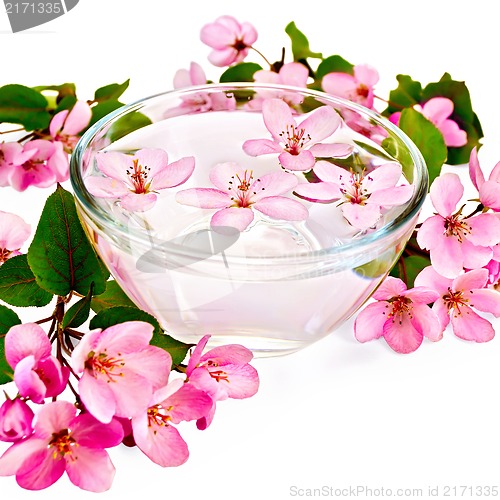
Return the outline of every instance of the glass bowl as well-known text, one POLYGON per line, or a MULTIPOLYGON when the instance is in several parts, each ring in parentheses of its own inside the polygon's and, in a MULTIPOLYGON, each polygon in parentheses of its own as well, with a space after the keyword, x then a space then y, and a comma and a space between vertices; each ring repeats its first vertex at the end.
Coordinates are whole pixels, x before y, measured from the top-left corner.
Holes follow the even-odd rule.
POLYGON ((388 274, 414 230, 428 187, 427 169, 419 151, 401 130, 374 112, 345 100, 305 88, 252 83, 227 83, 192 87, 165 92, 120 108, 91 127, 80 140, 71 159, 71 179, 78 210, 93 245, 120 286, 137 306, 154 315, 169 334, 182 341, 195 343, 206 333, 212 334, 210 346, 237 342, 251 349, 257 357, 291 353, 322 339, 358 311, 388 274), (369 203, 372 174, 387 165, 401 173, 394 187, 406 186, 407 199, 397 203, 369 203), (157 157, 139 150, 162 149, 168 154, 168 176, 158 173, 157 157), (310 195, 311 183, 337 193, 333 200, 310 195), (329 171, 338 173, 339 166, 343 175, 332 188, 329 171), (363 208, 363 224, 349 210, 363 208), (129 172, 117 173, 121 167, 129 172))

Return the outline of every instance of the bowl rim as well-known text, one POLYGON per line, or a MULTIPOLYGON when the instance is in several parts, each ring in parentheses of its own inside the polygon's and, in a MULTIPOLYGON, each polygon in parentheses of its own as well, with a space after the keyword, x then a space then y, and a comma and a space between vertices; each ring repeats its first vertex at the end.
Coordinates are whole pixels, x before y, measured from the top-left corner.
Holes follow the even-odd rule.
MULTIPOLYGON (((387 223, 362 237, 340 245, 299 253, 274 256, 242 256, 226 255, 222 257, 235 263, 239 261, 247 263, 268 263, 275 260, 281 264, 298 260, 314 260, 319 257, 323 258, 327 255, 336 256, 350 252, 362 252, 371 245, 384 240, 401 228, 419 212, 428 193, 429 179, 428 171, 424 158, 415 144, 402 130, 381 114, 361 105, 340 97, 334 96, 322 91, 307 88, 288 85, 253 82, 224 82, 190 86, 157 93, 123 105, 99 120, 85 131, 76 145, 70 159, 70 181, 78 207, 92 220, 111 234, 126 235, 128 240, 132 240, 137 244, 145 244, 151 247, 151 234, 146 234, 119 223, 100 209, 93 201, 92 195, 86 190, 80 167, 86 151, 98 134, 120 117, 135 111, 157 100, 179 97, 192 93, 254 89, 295 92, 348 108, 371 119, 398 137, 407 148, 415 167, 416 173, 413 184, 416 188, 405 209, 396 217, 387 223)), ((162 242, 162 247, 174 253, 185 254, 185 247, 176 243, 162 242)), ((189 255, 194 256, 206 257, 206 253, 189 248, 189 255)))

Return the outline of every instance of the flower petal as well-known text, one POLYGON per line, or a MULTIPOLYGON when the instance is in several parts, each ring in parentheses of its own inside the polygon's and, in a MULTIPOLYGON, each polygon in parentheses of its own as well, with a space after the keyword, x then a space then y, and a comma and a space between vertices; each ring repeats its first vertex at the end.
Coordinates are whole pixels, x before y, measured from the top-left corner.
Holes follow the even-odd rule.
POLYGON ((463 264, 464 268, 469 269, 475 269, 480 268, 488 264, 488 262, 492 259, 493 255, 493 251, 491 247, 478 246, 474 245, 468 240, 464 240, 461 245, 462 249, 463 260, 463 264))
POLYGON ((80 379, 78 386, 78 391, 82 401, 89 412, 98 420, 103 423, 109 423, 115 414, 116 410, 116 403, 114 395, 109 384, 101 380, 96 379, 91 373, 84 373, 80 379))
POLYGON ((337 130, 341 123, 340 117, 333 107, 329 106, 322 106, 311 112, 311 113, 297 128, 304 129, 306 134, 310 137, 310 141, 313 143, 319 142, 333 134, 337 130))
POLYGON ((211 223, 212 226, 234 227, 240 231, 244 231, 254 219, 254 215, 252 210, 248 208, 238 208, 230 207, 218 211, 212 216, 211 223))
POLYGON ((66 470, 69 478, 73 484, 84 490, 94 492, 103 492, 109 490, 112 484, 115 473, 115 469, 107 452, 103 449, 92 449, 79 445, 71 454, 71 458, 66 461, 66 470))
POLYGON ((497 212, 500 211, 500 183, 498 182, 489 180, 482 184, 479 190, 479 197, 481 202, 484 206, 489 208, 497 212))
POLYGON ((485 213, 468 218, 467 223, 472 231, 467 237, 468 240, 475 245, 486 246, 493 246, 500 242, 500 219, 495 214, 489 213, 485 213))
POLYGON ((316 158, 322 157, 323 158, 341 158, 349 156, 352 152, 353 148, 350 144, 336 143, 317 143, 310 147, 309 150, 316 158))
POLYGON ((90 107, 86 101, 79 100, 75 104, 69 113, 64 123, 62 131, 65 135, 71 136, 75 136, 79 134, 90 122, 92 115, 92 111, 90 107))
POLYGON ((307 200, 315 202, 320 201, 332 201, 340 199, 343 195, 338 185, 330 182, 318 182, 316 183, 301 183, 295 188, 294 193, 298 196, 307 200))
POLYGON ((405 313, 403 315, 395 317, 385 323, 384 328, 384 337, 390 347, 395 351, 402 354, 407 354, 413 352, 422 344, 423 338, 423 333, 417 330, 410 319, 405 313))
POLYGON ((265 125, 268 130, 276 141, 280 142, 282 139, 282 135, 289 129, 296 127, 295 119, 294 121, 290 107, 282 100, 278 98, 274 98, 272 99, 266 99, 262 105, 262 112, 265 125))
POLYGON ((435 215, 426 219, 418 230, 417 233, 417 242, 421 248, 430 250, 439 244, 439 236, 443 235, 445 231, 445 219, 439 215, 435 215))
POLYGON ((154 177, 152 185, 154 189, 162 189, 174 187, 185 183, 193 173, 195 166, 195 161, 194 157, 184 157, 170 164, 161 171, 158 172, 154 177))
POLYGON ((469 299, 471 303, 471 307, 475 308, 483 312, 487 312, 492 314, 496 317, 500 317, 500 294, 497 290, 489 289, 477 289, 472 291, 464 292, 464 297, 469 299))
POLYGON ((285 168, 289 170, 298 171, 305 171, 309 170, 313 167, 315 163, 315 159, 312 153, 308 150, 302 150, 299 154, 293 155, 286 151, 281 153, 278 158, 281 165, 285 168))
POLYGON ((229 194, 220 190, 211 188, 192 188, 177 192, 175 199, 179 203, 200 208, 224 208, 229 206, 231 202, 229 194))
POLYGON ((143 212, 148 210, 152 208, 156 202, 157 196, 155 193, 139 194, 129 192, 129 193, 122 197, 120 201, 121 207, 125 210, 133 212, 143 212))
POLYGON ((461 147, 467 145, 467 134, 464 130, 460 129, 457 123, 453 120, 446 120, 438 126, 439 129, 443 136, 445 143, 447 147, 461 147))
POLYGON ((178 423, 182 421, 187 421, 196 420, 208 414, 212 407, 213 401, 207 393, 193 386, 188 383, 184 383, 180 389, 162 402, 162 407, 173 407, 169 412, 173 423, 178 423))
POLYGON ((452 214, 463 195, 464 188, 458 175, 453 173, 445 173, 437 177, 433 182, 430 188, 430 195, 433 205, 441 216, 446 217, 452 214))
POLYGON ((452 237, 448 237, 444 235, 441 235, 436 238, 437 244, 431 249, 430 254, 431 263, 439 274, 448 278, 454 278, 459 275, 463 268, 463 261, 462 246, 456 238, 452 237))
POLYGON ((274 172, 272 173, 263 175, 257 179, 250 185, 249 190, 250 192, 254 192, 252 199, 256 201, 266 197, 280 195, 289 192, 298 184, 298 180, 296 176, 292 174, 284 172, 274 172))
POLYGON ((22 488, 30 490, 39 490, 47 488, 53 484, 63 475, 66 465, 66 461, 60 457, 53 458, 53 450, 47 447, 44 449, 36 452, 23 462, 16 475, 17 482, 22 488))
POLYGON ((414 187, 410 185, 402 185, 400 186, 382 189, 371 194, 367 202, 369 204, 374 204, 383 207, 399 206, 405 204, 411 197, 413 193, 414 187))
POLYGON ((459 314, 457 311, 453 311, 451 315, 451 322, 453 329, 455 335, 463 340, 479 342, 486 342, 492 340, 495 335, 495 331, 490 322, 480 316, 467 306, 462 306, 459 314))
POLYGON ((390 306, 387 302, 383 301, 381 302, 375 302, 368 305, 357 314, 354 324, 354 331, 355 337, 358 341, 363 343, 375 339, 377 339, 383 335, 384 324, 389 320, 387 316, 390 311, 390 306))
POLYGON ((484 175, 480 166, 476 146, 471 151, 470 155, 469 164, 469 174, 472 182, 478 192, 480 188, 485 181, 484 175))
POLYGON ((124 435, 124 429, 122 425, 117 419, 113 419, 109 424, 103 424, 88 413, 81 413, 71 422, 72 435, 79 444, 86 447, 95 449, 102 448, 107 448, 117 446, 121 443, 124 435))
POLYGON ((435 97, 428 100, 422 107, 422 113, 439 128, 440 124, 444 122, 453 112, 454 107, 454 103, 450 99, 443 97, 435 97))
POLYGON ((368 229, 375 226, 381 215, 379 207, 372 205, 362 205, 354 203, 344 203, 341 207, 343 215, 352 226, 361 230, 368 229))
POLYGON ((31 456, 39 452, 47 449, 47 440, 31 437, 14 444, 7 449, 0 458, 0 476, 6 476, 15 475, 18 470, 23 464, 24 461, 29 461, 31 464, 31 456))
POLYGON ((276 219, 292 221, 299 221, 306 220, 309 215, 307 208, 299 202, 282 196, 272 196, 270 197, 262 198, 253 205, 253 208, 270 217, 276 219))
POLYGON ((223 162, 215 165, 210 171, 209 176, 210 180, 215 187, 229 195, 228 189, 233 188, 239 184, 241 180, 248 179, 249 175, 249 172, 241 167, 237 162, 223 162))
POLYGON ((441 340, 443 336, 444 328, 441 324, 441 322, 435 311, 428 306, 423 304, 413 304, 413 317, 411 321, 416 330, 423 333, 423 335, 433 342, 441 340))
POLYGON ((243 149, 245 153, 251 156, 258 156, 266 154, 279 153, 282 151, 282 147, 274 141, 267 139, 252 139, 250 140, 246 140, 243 144, 243 149))
POLYGON ((8 363, 13 369, 24 358, 33 354, 35 361, 51 355, 52 346, 44 330, 37 323, 26 323, 24 324, 16 325, 10 328, 5 337, 5 356, 8 363))
POLYGON ((128 182, 129 178, 127 174, 127 170, 133 167, 133 158, 132 156, 114 151, 108 151, 106 152, 98 152, 96 155, 96 160, 98 169, 107 176, 123 182, 128 182))
POLYGON ((137 151, 133 156, 132 160, 137 159, 139 164, 145 169, 149 169, 148 177, 153 179, 161 172, 168 167, 168 156, 167 152, 162 149, 158 148, 144 148, 137 151))
POLYGON ((437 273, 435 269, 431 266, 427 266, 417 275, 414 281, 414 287, 425 287, 434 290, 441 296, 445 295, 450 287, 451 288, 453 282, 452 279, 447 278, 437 273))
POLYGON ((121 181, 108 177, 90 176, 85 179, 85 185, 87 189, 93 196, 105 198, 119 198, 124 196, 130 192, 126 185, 121 181))
POLYGON ((373 296, 376 300, 388 300, 394 297, 400 296, 407 291, 407 286, 401 279, 390 276, 387 276, 381 284, 374 293, 373 296))

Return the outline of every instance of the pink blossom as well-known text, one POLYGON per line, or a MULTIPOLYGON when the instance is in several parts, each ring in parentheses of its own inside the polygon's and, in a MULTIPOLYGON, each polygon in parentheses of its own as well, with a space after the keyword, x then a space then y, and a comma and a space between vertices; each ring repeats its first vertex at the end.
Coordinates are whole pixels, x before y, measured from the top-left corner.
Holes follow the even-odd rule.
POLYGON ((210 62, 216 66, 221 67, 228 66, 234 63, 243 61, 248 54, 250 48, 257 39, 257 33, 254 27, 248 22, 240 23, 232 16, 225 15, 219 17, 212 23, 206 24, 202 29, 200 35, 201 41, 213 49, 208 58, 210 62))
POLYGON ((498 244, 493 247, 493 258, 484 267, 489 273, 488 281, 488 285, 495 287, 498 287, 500 284, 500 244, 498 244))
MULTIPOLYGON (((254 78, 255 82, 259 83, 283 85, 306 88, 309 75, 309 71, 307 67, 300 63, 296 62, 292 62, 283 65, 278 72, 267 70, 260 70, 254 73, 254 78)), ((261 110, 264 99, 275 98, 280 98, 291 106, 293 106, 301 103, 303 99, 301 95, 295 92, 291 92, 284 90, 267 90, 256 88, 256 92, 254 96, 247 104, 248 109, 253 110, 261 110)))
POLYGON ((233 344, 216 347, 202 354, 205 347, 211 336, 206 334, 197 344, 190 357, 186 371, 189 383, 210 395, 214 403, 210 413, 198 421, 197 425, 202 430, 210 425, 215 409, 215 403, 228 398, 243 399, 255 395, 258 390, 259 380, 257 371, 249 363, 254 355, 246 348, 240 345, 233 344))
POLYGON ((8 442, 16 442, 32 434, 33 430, 32 424, 34 417, 34 413, 24 400, 17 398, 12 400, 7 397, 7 398, 0 408, 0 440, 8 442))
POLYGON ((491 172, 487 181, 485 179, 484 174, 479 163, 476 146, 471 150, 469 165, 469 172, 472 182, 479 194, 479 199, 483 206, 491 209, 496 212, 500 212, 500 162, 497 163, 491 172))
POLYGON ((77 101, 71 110, 64 110, 56 114, 52 119, 49 126, 50 133, 54 141, 61 142, 66 153, 71 154, 79 139, 79 134, 88 126, 92 116, 92 112, 90 107, 86 101, 77 101))
POLYGON ((105 198, 119 198, 122 207, 126 210, 143 212, 153 207, 157 199, 157 191, 177 186, 184 183, 191 175, 194 169, 195 161, 193 157, 184 157, 172 163, 168 164, 168 155, 164 150, 152 148, 138 150, 134 155, 130 155, 112 151, 97 153, 96 158, 99 169, 107 177, 97 176, 87 177, 85 181, 87 188, 93 196, 105 198))
POLYGON ((148 323, 137 321, 128 321, 103 330, 97 329, 86 334, 72 352, 72 366, 76 373, 82 374, 78 386, 81 399, 88 411, 101 422, 109 423, 115 415, 119 417, 132 417, 146 411, 154 392, 167 383, 171 362, 170 354, 160 348, 149 345, 153 332, 153 326, 148 323))
POLYGON ((397 185, 402 177, 402 167, 396 163, 387 163, 378 167, 369 173, 353 173, 326 161, 318 161, 314 168, 314 172, 321 182, 299 184, 294 191, 299 196, 314 202, 330 202, 339 200, 342 212, 347 221, 353 226, 361 230, 373 227, 387 208, 402 205, 409 200, 413 192, 413 187, 407 184, 397 185))
POLYGON ((57 182, 62 182, 68 179, 68 158, 61 143, 55 143, 41 139, 35 139, 24 144, 22 152, 17 157, 22 163, 12 165, 8 177, 9 184, 17 191, 24 191, 31 185, 43 188, 48 187, 57 182))
POLYGON ((114 477, 115 469, 105 449, 119 445, 123 438, 123 429, 119 422, 113 421, 103 425, 86 412, 77 416, 75 405, 65 401, 55 401, 43 406, 37 416, 33 435, 12 445, 0 458, 0 476, 15 475, 18 484, 23 488, 30 490, 39 490, 49 487, 59 479, 66 471, 72 483, 84 490, 95 492, 101 492, 109 489, 114 477))
POLYGON ((473 309, 492 314, 496 317, 500 317, 500 295, 496 290, 486 288, 489 272, 485 269, 475 269, 462 274, 453 280, 439 275, 431 265, 421 271, 415 280, 415 284, 431 288, 437 292, 440 296, 432 306, 439 319, 444 330, 451 321, 454 334, 461 339, 478 342, 485 342, 490 340, 495 336, 495 331, 490 321, 477 314, 473 309))
POLYGON ((21 247, 30 236, 31 228, 21 217, 11 213, 0 211, 0 265, 10 258, 21 254, 19 251, 21 247))
POLYGON ((335 72, 329 73, 324 76, 322 80, 322 87, 324 91, 330 94, 344 98, 369 108, 373 108, 374 96, 373 86, 379 81, 379 75, 376 69, 368 65, 354 65, 353 76, 347 73, 335 72))
POLYGON ((189 455, 188 446, 174 425, 183 421, 198 420, 208 414, 213 404, 211 397, 205 392, 188 383, 184 383, 181 379, 176 379, 154 393, 149 407, 146 412, 140 414, 132 419, 133 434, 135 442, 141 451, 154 462, 164 467, 179 466, 187 460, 189 455))
POLYGON ((346 157, 352 152, 352 147, 346 144, 323 144, 319 142, 333 134, 341 124, 341 119, 335 110, 329 106, 322 106, 312 111, 308 117, 298 125, 293 117, 290 107, 281 99, 266 99, 262 105, 262 110, 265 126, 272 135, 272 139, 253 139, 245 141, 242 148, 249 156, 258 156, 268 154, 279 153, 279 162, 284 168, 295 171, 308 171, 315 165, 316 157, 346 157))
POLYGON ((436 178, 430 189, 430 196, 437 213, 424 221, 417 233, 417 242, 421 248, 429 250, 431 262, 437 272, 448 278, 456 278, 464 268, 475 269, 485 266, 492 258, 493 252, 492 247, 500 242, 500 222, 495 214, 484 213, 470 217, 462 215, 463 207, 456 211, 456 206, 462 197, 464 189, 459 177, 453 173, 446 173, 436 178))
POLYGON ((443 330, 436 315, 427 305, 439 298, 439 294, 429 287, 419 286, 408 290, 404 282, 398 278, 387 277, 372 297, 378 301, 367 306, 357 315, 354 326, 355 336, 358 341, 363 342, 379 338, 383 336, 390 347, 396 352, 405 354, 415 351, 421 344, 425 336, 433 341, 441 340, 443 330))
MULTIPOLYGON (((447 98, 441 97, 430 98, 423 106, 416 104, 413 108, 421 113, 439 129, 443 136, 446 146, 451 147, 460 147, 467 144, 467 135, 465 131, 460 129, 457 123, 453 120, 448 118, 453 114, 454 105, 453 101, 447 98)), ((401 112, 395 112, 390 117, 390 121, 398 125, 400 120, 401 112)))
POLYGON ((69 376, 69 371, 67 367, 61 366, 60 361, 50 354, 52 347, 47 335, 37 323, 27 323, 11 327, 5 337, 5 358, 14 371, 14 380, 22 397, 28 398, 37 403, 42 403, 45 398, 57 396, 65 389, 69 376))
POLYGON ((276 172, 264 175, 254 181, 253 171, 245 170, 234 162, 228 162, 215 165, 210 172, 210 179, 217 189, 211 188, 195 188, 179 191, 176 195, 177 202, 186 205, 209 209, 218 209, 212 217, 211 226, 228 226, 243 231, 250 225, 254 218, 254 209, 272 218, 276 219, 297 221, 304 220, 308 217, 308 211, 301 203, 281 195, 291 190, 296 186, 298 181, 294 175, 283 172, 276 172))
POLYGON ((10 177, 14 167, 21 165, 31 158, 32 154, 23 151, 23 146, 17 142, 8 142, 0 144, 0 187, 10 186, 10 177))
MULTIPOLYGON (((236 101, 234 96, 230 96, 224 92, 200 92, 184 96, 181 95, 182 104, 176 109, 168 111, 165 116, 176 116, 180 114, 211 111, 230 110, 236 109, 236 101)), ((189 69, 179 69, 174 76, 174 88, 177 89, 206 84, 207 80, 205 73, 200 65, 196 62, 192 62, 189 69)))

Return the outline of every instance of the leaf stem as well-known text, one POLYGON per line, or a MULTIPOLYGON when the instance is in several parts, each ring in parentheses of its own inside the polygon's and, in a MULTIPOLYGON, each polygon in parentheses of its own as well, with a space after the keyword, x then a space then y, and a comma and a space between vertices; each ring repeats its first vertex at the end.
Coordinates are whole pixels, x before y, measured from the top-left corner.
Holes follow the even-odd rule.
POLYGON ((262 52, 261 52, 253 46, 248 47, 253 50, 264 59, 264 60, 269 66, 272 71, 273 66, 269 61, 263 54, 262 52))

